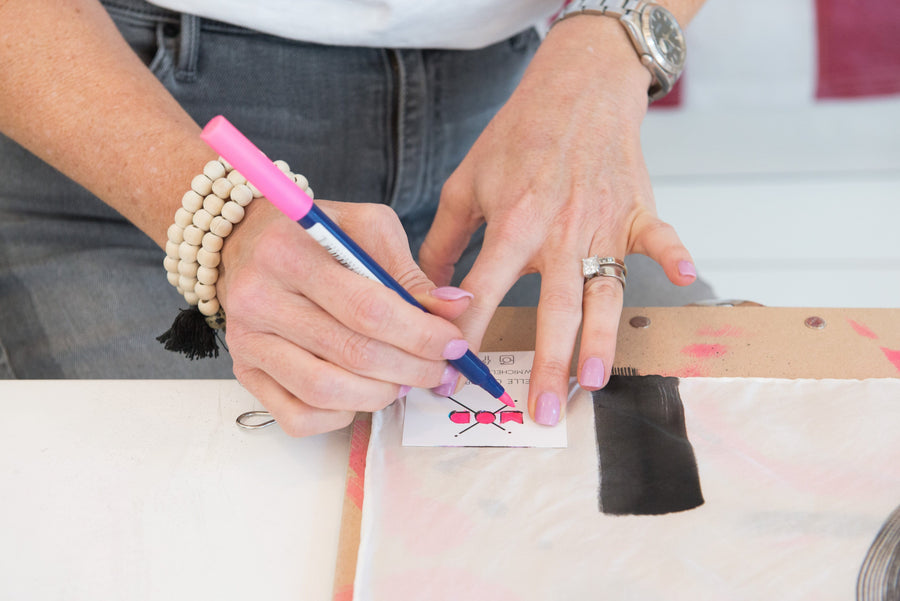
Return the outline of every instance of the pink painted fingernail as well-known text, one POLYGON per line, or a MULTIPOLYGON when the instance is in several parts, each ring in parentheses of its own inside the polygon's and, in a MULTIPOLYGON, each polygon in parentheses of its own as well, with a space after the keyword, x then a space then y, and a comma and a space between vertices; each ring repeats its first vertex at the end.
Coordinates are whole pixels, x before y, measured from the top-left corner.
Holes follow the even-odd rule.
POLYGON ((472 293, 456 287, 449 286, 435 288, 427 293, 434 297, 443 300, 451 300, 449 301, 458 300, 464 298, 475 298, 472 293))
POLYGON ((535 411, 535 421, 540 424, 550 426, 554 426, 558 423, 560 416, 560 402, 558 397, 554 394, 550 392, 544 392, 537 399, 535 411))
POLYGON ((457 359, 463 356, 468 350, 468 344, 466 340, 462 339, 453 339, 445 347, 443 351, 442 356, 444 359, 451 360, 457 359))
POLYGON ((697 276, 696 268, 692 262, 684 260, 679 261, 677 265, 679 274, 683 276, 688 276, 696 278, 697 276))
POLYGON ((402 398, 404 397, 411 391, 412 387, 408 385, 402 385, 399 390, 397 398, 402 398))
POLYGON ((447 365, 444 371, 440 380, 440 384, 455 384, 459 376, 459 372, 451 365, 447 365))
POLYGON ((605 369, 604 362, 599 357, 590 357, 583 364, 579 380, 579 384, 585 388, 599 388, 602 386, 605 374, 605 369))
POLYGON ((431 389, 434 394, 441 396, 448 397, 452 395, 455 391, 455 382, 451 383, 443 384, 437 387, 431 389))

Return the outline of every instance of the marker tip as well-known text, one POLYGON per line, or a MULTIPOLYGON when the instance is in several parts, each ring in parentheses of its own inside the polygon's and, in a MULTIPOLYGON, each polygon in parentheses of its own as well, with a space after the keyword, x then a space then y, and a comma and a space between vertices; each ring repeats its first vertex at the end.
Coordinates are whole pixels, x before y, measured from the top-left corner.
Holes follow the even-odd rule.
POLYGON ((512 399, 508 392, 504 392, 499 398, 499 400, 503 402, 505 404, 510 407, 515 407, 515 403, 512 399))

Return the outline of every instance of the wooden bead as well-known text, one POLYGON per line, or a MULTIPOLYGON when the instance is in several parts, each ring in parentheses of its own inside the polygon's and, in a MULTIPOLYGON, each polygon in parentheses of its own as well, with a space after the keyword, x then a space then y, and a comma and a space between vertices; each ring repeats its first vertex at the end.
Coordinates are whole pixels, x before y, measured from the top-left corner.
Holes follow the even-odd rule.
POLYGON ((180 207, 176 212, 174 218, 175 224, 176 224, 183 229, 192 223, 193 213, 189 212, 182 207, 180 207))
POLYGON ((170 225, 167 231, 167 236, 168 240, 174 243, 179 244, 184 240, 183 233, 184 235, 184 229, 176 224, 172 223, 174 224, 170 225))
POLYGON ((233 169, 233 168, 229 162, 223 157, 222 156, 218 156, 217 160, 221 163, 226 170, 229 170, 233 169))
POLYGON ((200 247, 197 254, 197 262, 202 266, 212 268, 217 268, 221 260, 221 254, 218 252, 210 252, 200 247))
POLYGON ((234 185, 228 179, 221 177, 213 182, 212 189, 213 194, 220 198, 220 199, 227 200, 234 185))
POLYGON ((184 209, 191 213, 195 212, 202 207, 203 199, 204 197, 193 190, 188 190, 183 196, 182 201, 182 205, 184 209))
POLYGON ((245 212, 243 207, 235 202, 231 201, 222 206, 222 215, 220 215, 233 224, 237 224, 243 219, 245 212))
POLYGON ((192 245, 185 241, 179 245, 179 258, 183 261, 190 263, 196 261, 196 257, 199 247, 192 245))
POLYGON ((201 243, 202 248, 210 252, 220 252, 223 246, 224 239, 212 232, 207 232, 203 237, 201 243))
POLYGON ((197 304, 198 308, 203 315, 208 316, 213 316, 219 311, 220 305, 217 299, 214 298, 209 300, 202 300, 197 304))
POLYGON ((241 184, 236 186, 231 190, 230 197, 231 200, 244 207, 248 205, 254 199, 253 193, 246 184, 241 184))
POLYGON ((172 286, 178 287, 179 280, 180 274, 176 272, 167 272, 167 278, 169 282, 172 286))
POLYGON ((315 197, 314 192, 312 188, 307 186, 307 187, 305 190, 306 194, 312 199, 316 198, 315 197))
POLYGON ((191 189, 204 197, 210 193, 212 189, 212 180, 203 174, 199 174, 192 179, 191 184, 191 189))
POLYGON ((198 246, 201 244, 202 238, 205 232, 195 225, 192 224, 183 230, 183 240, 194 246, 198 246))
POLYGON ((226 238, 231 232, 233 228, 233 224, 220 215, 215 217, 212 221, 210 225, 209 231, 222 238, 226 238))
POLYGON ((213 218, 213 215, 204 209, 201 209, 194 213, 192 222, 199 228, 205 231, 209 231, 210 225, 213 218))
POLYGON ((179 287, 185 292, 189 291, 193 291, 193 289, 198 280, 194 277, 184 276, 186 275, 180 275, 179 280, 179 287))
POLYGON ((198 262, 192 262, 180 261, 178 265, 178 271, 180 275, 185 276, 189 278, 196 278, 197 271, 200 266, 198 262))
POLYGON ((210 194, 204 199, 203 208, 214 217, 220 214, 223 206, 227 201, 215 194, 210 194))
POLYGON ((166 243, 165 251, 166 249, 166 256, 172 258, 176 260, 180 259, 180 244, 181 243, 177 244, 169 240, 166 243))
POLYGON ((199 297, 195 292, 191 291, 183 291, 183 295, 187 303, 192 306, 196 306, 200 301, 199 297))
POLYGON ((219 160, 214 160, 208 162, 203 169, 203 174, 209 179, 214 182, 218 179, 226 176, 226 169, 219 160))
POLYGON ((246 179, 240 172, 236 170, 232 170, 227 176, 227 178, 233 185, 237 186, 241 185, 246 184, 246 179))
POLYGON ((290 167, 288 163, 282 160, 277 160, 272 163, 280 170, 285 174, 290 173, 290 167))
POLYGON ((200 300, 209 300, 216 297, 216 287, 213 285, 208 285, 198 282, 194 290, 200 300))
POLYGON ((218 269, 203 266, 199 266, 197 274, 197 280, 202 284, 211 285, 215 284, 218 278, 218 269))
POLYGON ((304 190, 308 187, 309 183, 306 177, 300 174, 294 174, 293 178, 296 185, 300 188, 304 190))
POLYGON ((250 182, 248 181, 246 185, 248 186, 253 194, 254 198, 258 198, 262 197, 262 193, 250 182))
POLYGON ((167 256, 166 256, 163 263, 165 268, 168 273, 178 273, 179 259, 167 256))

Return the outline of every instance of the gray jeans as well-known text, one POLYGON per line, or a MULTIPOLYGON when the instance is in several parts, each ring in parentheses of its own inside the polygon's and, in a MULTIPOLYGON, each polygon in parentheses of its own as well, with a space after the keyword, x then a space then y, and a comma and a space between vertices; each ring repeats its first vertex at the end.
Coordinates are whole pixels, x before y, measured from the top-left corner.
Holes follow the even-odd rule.
MULTIPOLYGON (((222 113, 272 158, 280 158, 308 177, 317 197, 343 201, 387 203, 397 211, 409 237, 411 249, 415 255, 433 218, 442 185, 496 111, 510 95, 540 40, 531 30, 500 43, 476 51, 416 50, 333 47, 290 41, 212 21, 159 9, 140 0, 104 0, 105 6, 136 53, 200 125, 222 113)), ((231 378, 231 360, 226 352, 217 359, 191 361, 165 350, 154 338, 168 328, 183 301, 166 281, 161 251, 151 240, 98 199, 5 137, 0 136, 0 299, 0 378, 231 378)), ((635 279, 658 283, 661 271, 650 261, 636 263, 629 258, 629 292, 661 290, 656 296, 631 299, 636 304, 678 304, 712 295, 696 284, 688 297, 673 286, 642 284, 635 279)), ((508 294, 505 305, 535 305, 539 278, 528 275, 508 294)), ((477 235, 456 272, 460 280, 476 256, 480 241, 477 235)))

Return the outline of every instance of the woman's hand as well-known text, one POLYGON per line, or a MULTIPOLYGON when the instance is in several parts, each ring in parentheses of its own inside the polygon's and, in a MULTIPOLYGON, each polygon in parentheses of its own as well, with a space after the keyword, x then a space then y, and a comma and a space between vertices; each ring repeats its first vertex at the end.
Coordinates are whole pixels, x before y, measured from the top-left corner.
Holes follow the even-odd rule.
POLYGON ((439 210, 420 252, 421 267, 438 285, 449 282, 455 264, 476 228, 487 222, 482 252, 461 286, 477 294, 469 310, 457 322, 476 348, 499 302, 521 275, 539 271, 542 281, 538 310, 536 348, 529 395, 529 410, 537 422, 553 426, 559 419, 566 398, 573 348, 583 316, 583 332, 578 367, 579 383, 591 390, 604 386, 610 376, 623 300, 623 286, 614 278, 600 276, 584 283, 581 259, 594 255, 623 258, 627 253, 644 253, 658 262, 673 283, 686 286, 696 278, 690 256, 673 229, 658 219, 648 175, 640 149, 640 125, 646 111, 650 74, 641 64, 621 25, 613 19, 586 15, 569 18, 553 28, 533 60, 517 90, 486 129, 443 189, 439 210))
POLYGON ((227 341, 237 379, 265 405, 286 432, 299 437, 345 427, 351 422, 356 411, 373 411, 383 408, 405 392, 405 386, 437 387, 458 376, 445 360, 459 357, 469 348, 461 331, 451 321, 467 308, 471 296, 456 290, 437 290, 416 265, 409 252, 406 237, 396 215, 387 206, 317 201, 318 205, 433 314, 410 305, 390 289, 344 268, 304 231, 263 199, 250 204, 246 218, 225 243, 217 293, 227 316, 227 341))

